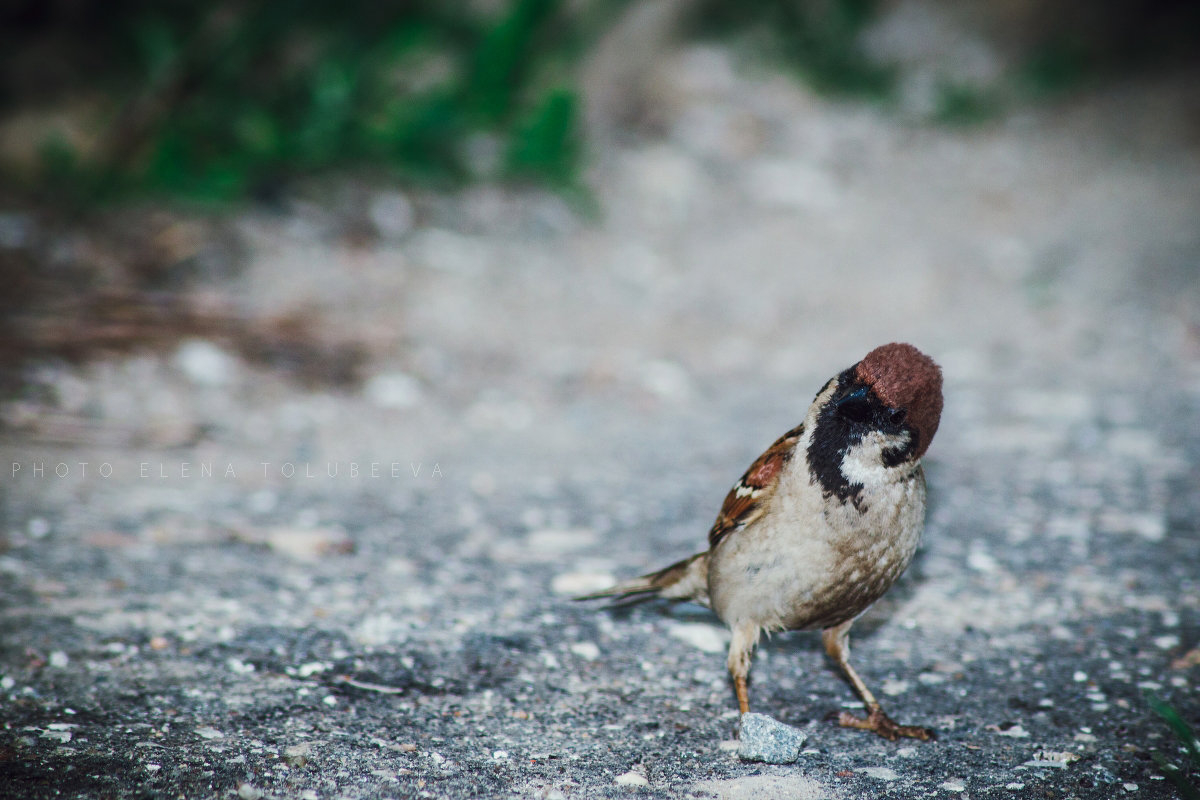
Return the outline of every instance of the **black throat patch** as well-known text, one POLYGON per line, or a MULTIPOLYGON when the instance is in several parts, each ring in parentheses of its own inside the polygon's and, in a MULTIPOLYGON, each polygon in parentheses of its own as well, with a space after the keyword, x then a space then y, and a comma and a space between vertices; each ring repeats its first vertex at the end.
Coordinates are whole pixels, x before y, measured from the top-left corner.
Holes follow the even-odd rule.
POLYGON ((855 376, 855 368, 851 367, 835 378, 838 388, 818 414, 807 452, 808 464, 811 476, 820 486, 825 497, 835 496, 841 503, 852 502, 859 511, 867 510, 862 496, 863 484, 850 482, 842 472, 842 462, 848 450, 863 440, 867 433, 875 431, 891 434, 909 431, 909 442, 905 447, 883 451, 882 460, 886 467, 898 466, 910 458, 916 445, 916 434, 904 424, 903 414, 887 407, 855 376), (856 393, 864 394, 864 409, 852 416, 848 416, 839 409, 839 402, 856 393))

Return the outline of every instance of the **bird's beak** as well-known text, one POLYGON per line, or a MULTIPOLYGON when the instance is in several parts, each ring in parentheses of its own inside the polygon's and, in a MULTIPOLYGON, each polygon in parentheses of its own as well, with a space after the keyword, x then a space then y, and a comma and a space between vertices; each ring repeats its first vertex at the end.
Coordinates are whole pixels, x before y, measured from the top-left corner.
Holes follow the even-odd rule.
POLYGON ((851 420, 862 422, 870 418, 872 409, 867 387, 862 387, 835 401, 835 406, 841 415, 851 420))

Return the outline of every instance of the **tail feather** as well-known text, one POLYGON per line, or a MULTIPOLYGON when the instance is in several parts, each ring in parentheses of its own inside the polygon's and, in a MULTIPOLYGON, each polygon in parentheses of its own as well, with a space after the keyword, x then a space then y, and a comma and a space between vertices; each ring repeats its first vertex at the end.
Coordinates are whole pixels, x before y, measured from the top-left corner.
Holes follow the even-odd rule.
POLYGON ((617 585, 604 591, 574 598, 579 601, 610 598, 618 605, 629 605, 656 598, 679 600, 688 600, 708 605, 707 575, 708 571, 708 552, 703 552, 677 562, 663 569, 617 585))

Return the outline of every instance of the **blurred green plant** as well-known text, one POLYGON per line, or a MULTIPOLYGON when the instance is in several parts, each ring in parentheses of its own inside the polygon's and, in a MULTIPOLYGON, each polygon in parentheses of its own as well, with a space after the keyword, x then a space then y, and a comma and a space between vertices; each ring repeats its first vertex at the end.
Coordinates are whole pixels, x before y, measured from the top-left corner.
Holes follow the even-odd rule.
POLYGON ((963 83, 947 83, 938 85, 936 106, 933 113, 934 120, 948 125, 963 126, 977 125, 994 119, 1002 112, 1003 102, 999 89, 989 87, 980 87, 963 83))
POLYGON ((92 44, 108 58, 106 70, 80 80, 119 99, 96 152, 80 158, 63 141, 47 146, 41 177, 62 184, 86 185, 91 192, 158 191, 198 200, 221 200, 269 189, 281 179, 337 166, 385 166, 407 179, 451 185, 473 179, 521 178, 566 187, 575 184, 579 155, 577 99, 569 70, 586 38, 584 15, 572 14, 563 0, 516 0, 510 3, 424 0, 387 4, 348 0, 227 0, 223 3, 182 0, 166 5, 134 0, 115 0, 105 34, 92 44), (508 159, 485 166, 469 157, 468 144, 479 133, 497 138, 508 159))
MULTIPOLYGON (((1152 693, 1147 695, 1147 702, 1151 709, 1163 719, 1178 740, 1182 749, 1190 759, 1194 770, 1200 771, 1200 742, 1191 728, 1174 707, 1152 693)), ((1151 755, 1165 777, 1175 785, 1184 800, 1200 800, 1200 785, 1192 784, 1188 778, 1189 769, 1186 764, 1181 768, 1158 751, 1154 751, 1151 755)))
POLYGON ((884 98, 890 95, 895 85, 895 69, 871 57, 860 44, 860 35, 875 16, 880 5, 879 0, 743 0, 737 3, 726 0, 707 0, 701 11, 702 29, 710 34, 725 35, 731 31, 743 31, 762 40, 763 49, 787 64, 818 90, 832 93, 884 98))
MULTIPOLYGON (((531 180, 583 195, 578 173, 583 149, 575 75, 586 51, 624 6, 645 0, 401 0, 389 4, 354 0, 10 0, 0 6, 0 114, 10 117, 41 108, 43 133, 38 168, 7 170, 39 191, 95 197, 154 192, 213 202, 254 193, 270 197, 286 179, 335 167, 383 168, 406 180, 453 186, 476 180, 531 180)), ((957 126, 987 122, 1016 103, 1061 95, 1126 66, 1188 57, 1200 25, 1200 5, 1173 0, 1098 8, 1073 0, 1050 3, 1043 32, 1021 67, 988 87, 948 81, 939 87, 932 119, 957 126)), ((694 26, 709 36, 741 38, 821 91, 885 99, 894 97, 898 70, 868 53, 861 36, 883 8, 882 0, 698 0, 684 4, 694 26)))
POLYGON ((1077 37, 1058 36, 1035 47, 1018 70, 1016 77, 1018 87, 1023 89, 1035 98, 1048 98, 1063 94, 1084 85, 1088 79, 1094 76, 1098 68, 1095 57, 1089 52, 1085 43, 1077 37))

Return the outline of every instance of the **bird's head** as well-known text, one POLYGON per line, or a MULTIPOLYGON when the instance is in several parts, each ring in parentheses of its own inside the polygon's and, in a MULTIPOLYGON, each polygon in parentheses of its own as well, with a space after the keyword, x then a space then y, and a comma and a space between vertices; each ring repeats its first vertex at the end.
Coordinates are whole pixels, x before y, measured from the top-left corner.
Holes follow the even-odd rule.
POLYGON ((856 487, 879 480, 888 480, 886 473, 892 468, 917 461, 926 451, 938 427, 943 406, 941 370, 933 360, 909 344, 892 343, 875 348, 860 361, 831 380, 817 397, 814 406, 815 423, 808 453, 813 474, 826 490, 844 499, 857 494, 856 487))
POLYGON ((896 427, 911 432, 912 458, 918 458, 924 454, 938 428, 943 405, 941 370, 933 360, 911 345, 903 343, 890 343, 876 348, 850 370, 852 374, 836 402, 839 413, 847 419, 889 431, 896 427))

